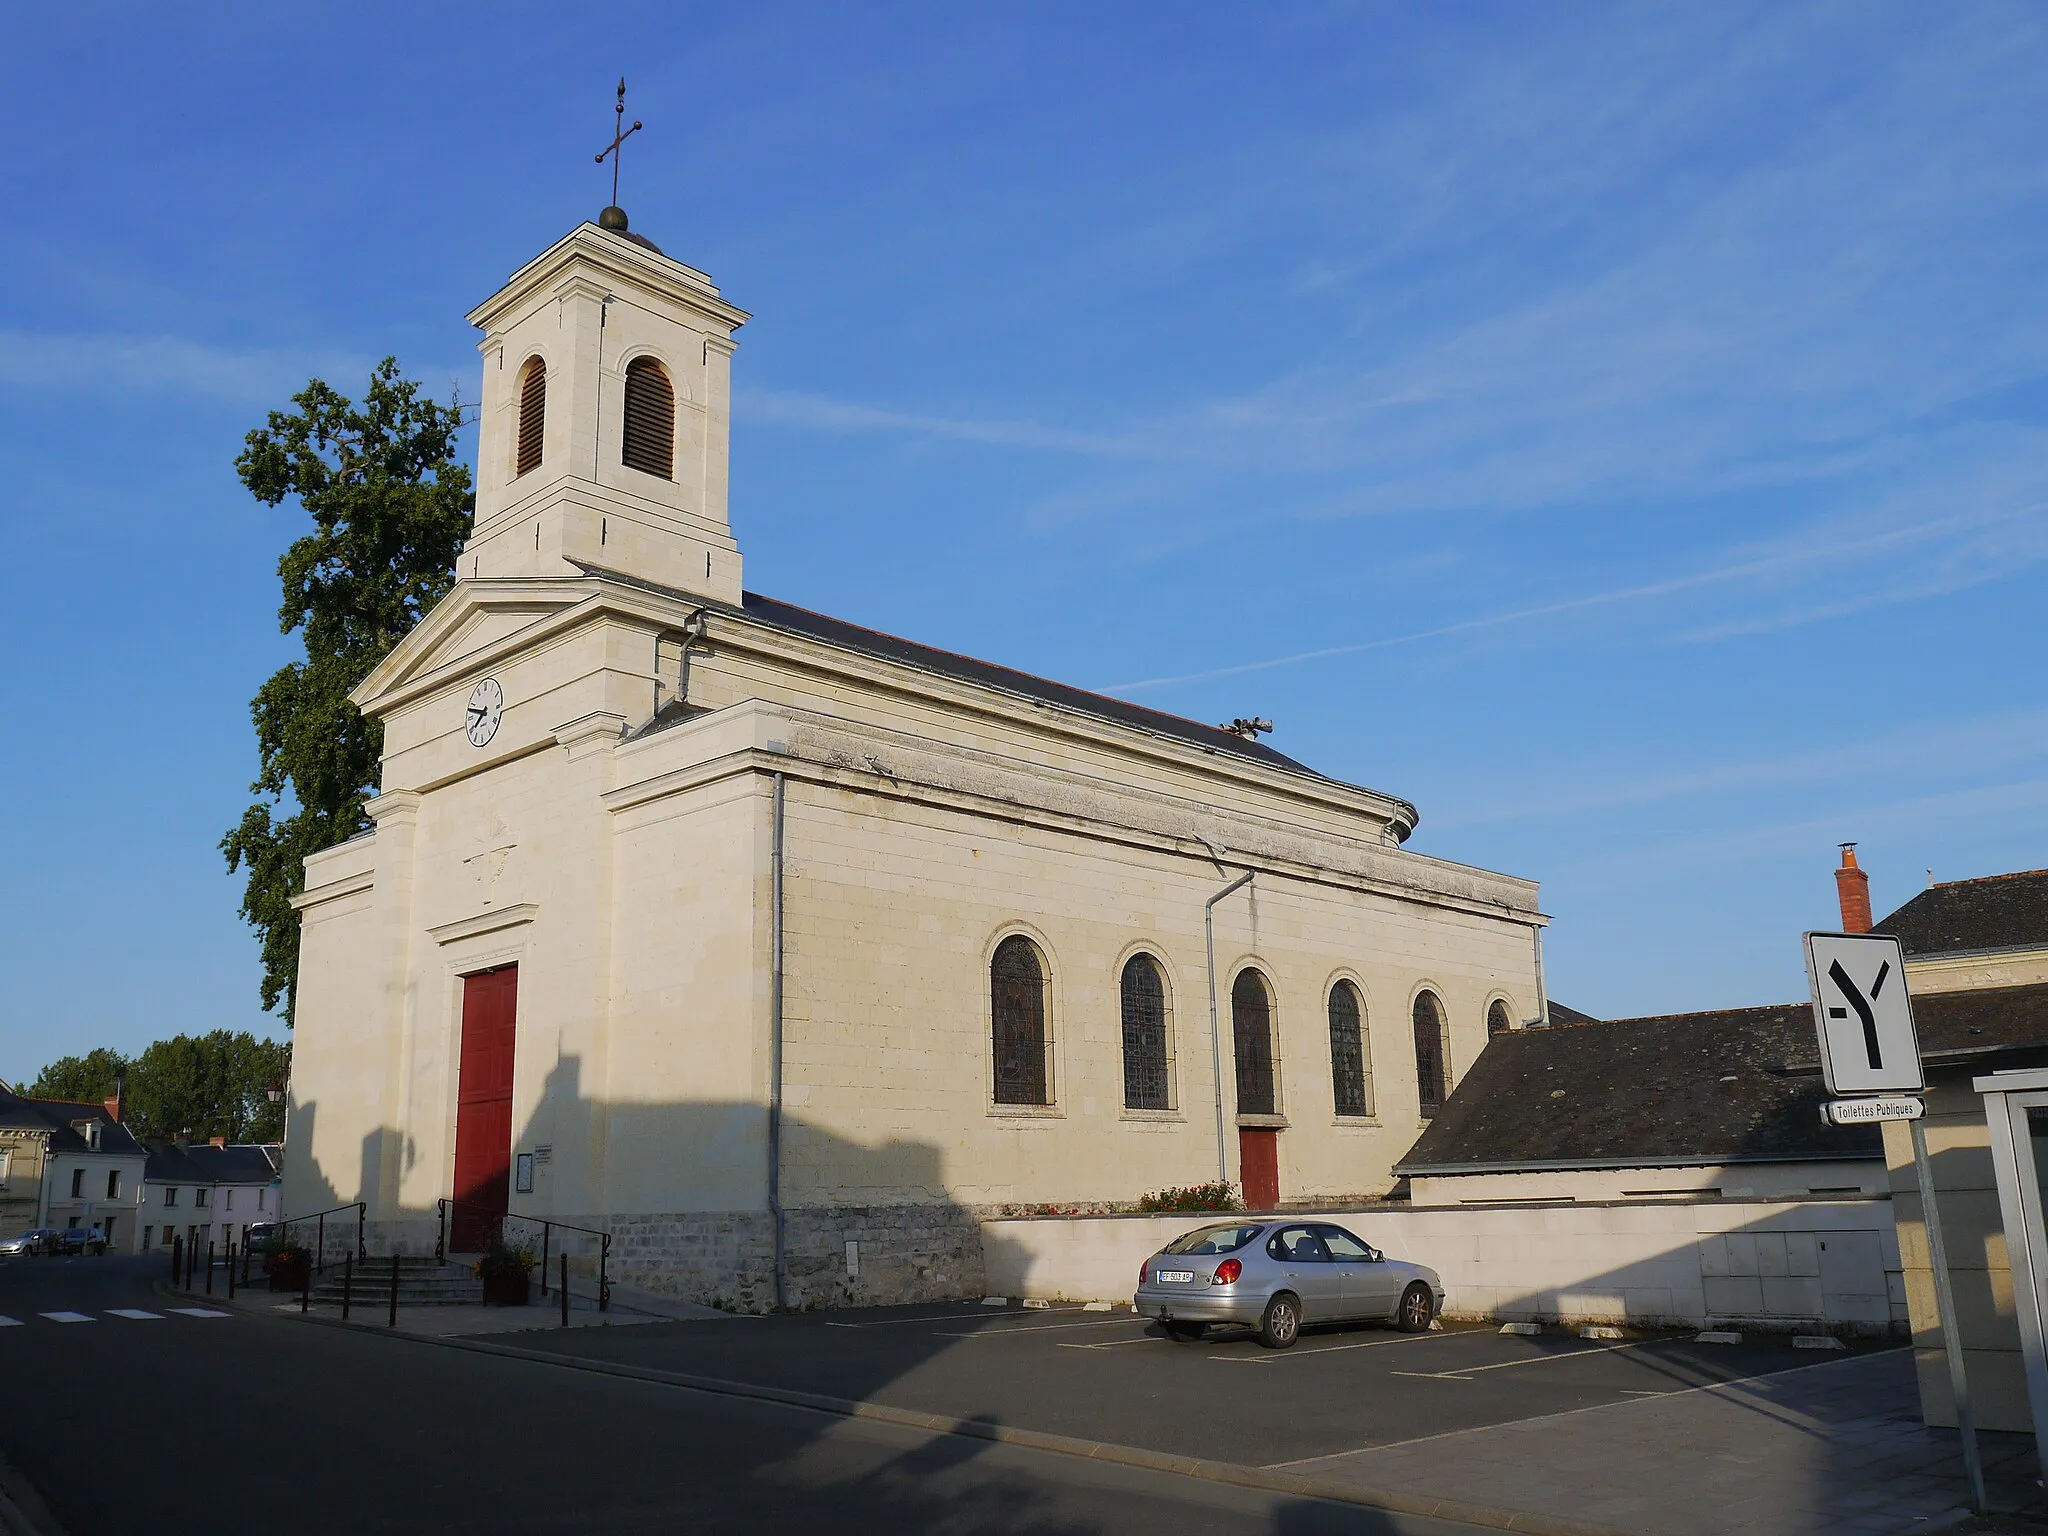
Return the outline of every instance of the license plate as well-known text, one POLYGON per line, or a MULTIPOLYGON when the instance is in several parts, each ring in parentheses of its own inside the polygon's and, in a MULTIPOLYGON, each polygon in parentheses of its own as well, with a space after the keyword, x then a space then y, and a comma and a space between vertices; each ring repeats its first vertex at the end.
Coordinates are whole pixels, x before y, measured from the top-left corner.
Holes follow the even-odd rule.
POLYGON ((1162 1283, 1191 1283, 1195 1277, 1193 1271, 1179 1270, 1161 1270, 1156 1273, 1157 1280, 1162 1283))

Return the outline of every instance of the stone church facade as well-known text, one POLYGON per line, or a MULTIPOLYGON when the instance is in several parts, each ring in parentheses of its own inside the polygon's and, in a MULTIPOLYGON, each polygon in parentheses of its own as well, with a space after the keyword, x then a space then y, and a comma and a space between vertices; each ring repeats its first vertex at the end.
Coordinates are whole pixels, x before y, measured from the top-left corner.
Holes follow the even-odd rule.
POLYGON ((875 632, 745 591, 727 509, 729 365, 743 313, 608 212, 535 258, 470 317, 485 335, 477 516, 453 590, 353 695, 386 729, 381 791, 367 807, 375 829, 308 859, 285 1193, 288 1213, 363 1198, 379 1240, 430 1246, 439 1198, 609 1230, 616 1278, 691 1298, 796 1305, 979 1293, 981 1216, 1002 1208, 1112 1208, 1152 1190, 1227 1177, 1259 1205, 1378 1196, 1434 1106, 1495 1030, 1543 1016, 1536 885, 1406 851, 1412 805, 1317 773, 1252 739, 875 632))

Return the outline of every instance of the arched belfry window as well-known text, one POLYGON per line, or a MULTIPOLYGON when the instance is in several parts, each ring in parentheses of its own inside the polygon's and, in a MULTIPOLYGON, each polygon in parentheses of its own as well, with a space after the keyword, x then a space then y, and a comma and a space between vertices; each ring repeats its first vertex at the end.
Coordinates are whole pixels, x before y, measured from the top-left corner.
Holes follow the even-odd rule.
POLYGON ((633 358, 626 370, 623 424, 622 461, 625 466, 666 479, 673 478, 675 407, 673 387, 661 365, 650 357, 633 358))
POLYGON ((1241 971, 1232 986, 1231 998, 1238 1114, 1272 1115, 1276 1113, 1275 1060, 1272 1032, 1272 1007, 1270 991, 1263 977, 1255 968, 1241 971))
POLYGON ((1372 1114, 1370 1061, 1360 995, 1354 983, 1339 979, 1330 990, 1328 1009, 1334 1104, 1335 1113, 1341 1116, 1368 1116, 1372 1114))
POLYGON ((546 364, 536 355, 526 362, 522 370, 515 461, 515 478, 539 466, 542 460, 545 423, 546 383, 546 364))
POLYGON ((1497 999, 1490 1004, 1487 1015, 1487 1032, 1489 1039, 1510 1030, 1512 1025, 1507 1004, 1503 1001, 1497 999))
POLYGON ((1163 1110, 1171 1108, 1168 1060, 1164 980, 1158 962, 1147 954, 1136 954, 1125 964, 1121 977, 1121 1009, 1126 1109, 1163 1110))
POLYGON ((1027 937, 1011 936, 998 945, 991 964, 994 1099, 997 1104, 1048 1105, 1047 997, 1046 968, 1037 948, 1027 937))
POLYGON ((1413 1030, 1420 1112, 1424 1117, 1432 1116, 1442 1105, 1448 1093, 1448 1070, 1443 1007, 1433 992, 1423 991, 1415 999, 1413 1011, 1413 1030))

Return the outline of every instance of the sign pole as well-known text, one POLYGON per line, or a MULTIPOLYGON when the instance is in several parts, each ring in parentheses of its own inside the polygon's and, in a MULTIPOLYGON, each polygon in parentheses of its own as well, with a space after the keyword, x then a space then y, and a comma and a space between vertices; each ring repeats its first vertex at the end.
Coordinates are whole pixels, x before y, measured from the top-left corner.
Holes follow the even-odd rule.
POLYGON ((1970 1507, 1975 1514, 1986 1513, 1987 1500, 1953 1295, 1935 1199, 1935 1184, 1927 1148, 1923 1119, 1909 1122, 1924 1225, 1932 1269, 1938 1316, 1970 1492, 1970 1507))

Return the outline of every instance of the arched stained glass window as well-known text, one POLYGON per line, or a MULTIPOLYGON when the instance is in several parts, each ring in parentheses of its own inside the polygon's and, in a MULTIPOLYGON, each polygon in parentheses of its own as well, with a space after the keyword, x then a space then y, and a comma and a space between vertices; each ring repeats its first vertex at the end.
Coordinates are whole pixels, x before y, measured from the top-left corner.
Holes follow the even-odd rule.
POLYGON ((1231 996, 1238 1114, 1276 1114, 1275 1057, 1272 1034, 1272 1010, 1270 990, 1258 970, 1247 968, 1234 981, 1231 996))
POLYGON ((1372 1115, 1370 1062, 1360 997, 1356 986, 1348 980, 1338 980, 1331 989, 1328 1008, 1334 1104, 1337 1115, 1366 1116, 1372 1115))
POLYGON ((545 423, 546 381, 546 365, 539 356, 527 359, 522 371, 515 456, 515 478, 539 466, 542 461, 545 423))
POLYGON ((1433 992, 1423 991, 1416 996, 1413 1012, 1414 1043, 1420 1112, 1425 1117, 1432 1116, 1441 1107, 1448 1092, 1448 1068, 1443 1007, 1433 992))
POLYGON ((1171 1108, 1164 983, 1158 962, 1147 954, 1137 954, 1126 963, 1121 973, 1121 1003, 1125 1104, 1129 1109, 1162 1110, 1171 1108))
POLYGON ((1047 997, 1046 970, 1037 948, 1027 937, 1011 936, 998 945, 991 966, 994 1077, 994 1099, 998 1104, 1048 1105, 1047 997))

